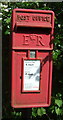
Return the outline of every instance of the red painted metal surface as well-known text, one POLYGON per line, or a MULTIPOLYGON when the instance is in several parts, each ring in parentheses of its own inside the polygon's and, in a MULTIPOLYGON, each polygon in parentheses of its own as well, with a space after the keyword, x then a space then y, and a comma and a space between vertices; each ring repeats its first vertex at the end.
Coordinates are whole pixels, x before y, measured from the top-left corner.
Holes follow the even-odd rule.
MULTIPOLYGON (((14 9, 12 15, 12 45, 11 50, 12 48, 12 80, 11 102, 12 107, 17 108, 22 108, 39 107, 47 107, 50 105, 51 101, 51 97, 52 79, 52 56, 53 44, 52 44, 54 28, 54 12, 52 11, 45 10, 41 10, 23 9, 14 9), (33 91, 35 90, 25 90, 24 92, 24 86, 23 88, 24 80, 24 60, 32 60, 30 61, 36 60, 40 60, 40 77, 39 86, 40 84, 39 90, 33 91), (30 52, 33 51, 35 52, 35 57, 31 59, 30 52)), ((33 69, 34 71, 34 66, 33 69)))

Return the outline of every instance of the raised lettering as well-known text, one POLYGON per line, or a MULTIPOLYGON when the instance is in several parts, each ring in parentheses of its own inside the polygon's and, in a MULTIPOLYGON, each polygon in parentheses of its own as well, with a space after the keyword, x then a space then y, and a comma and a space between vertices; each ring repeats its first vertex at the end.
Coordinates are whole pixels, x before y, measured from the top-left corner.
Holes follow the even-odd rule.
POLYGON ((30 35, 30 40, 35 41, 36 39, 36 35, 30 35))
POLYGON ((29 45, 29 35, 23 35, 23 44, 25 45, 29 45))
POLYGON ((35 45, 35 42, 37 46, 41 46, 40 45, 44 46, 44 43, 42 41, 42 36, 40 35, 36 35, 30 34, 32 35, 23 35, 23 44, 25 45, 29 45, 29 41, 31 40, 33 44, 33 41, 35 45))
POLYGON ((17 16, 17 20, 20 21, 25 20, 29 20, 29 18, 30 16, 18 15, 17 16))
POLYGON ((47 22, 50 22, 50 17, 46 17, 47 22))
POLYGON ((46 17, 42 16, 32 16, 32 20, 35 21, 39 21, 50 22, 50 17, 44 16, 46 17))
POLYGON ((37 36, 37 45, 38 47, 41 43, 42 46, 44 46, 44 43, 42 41, 42 36, 37 36))
POLYGON ((44 22, 42 21, 46 22, 50 22, 50 17, 48 16, 36 16, 32 15, 34 16, 22 15, 17 15, 17 21, 21 22, 22 21, 29 21, 30 23, 30 20, 35 21, 44 22))

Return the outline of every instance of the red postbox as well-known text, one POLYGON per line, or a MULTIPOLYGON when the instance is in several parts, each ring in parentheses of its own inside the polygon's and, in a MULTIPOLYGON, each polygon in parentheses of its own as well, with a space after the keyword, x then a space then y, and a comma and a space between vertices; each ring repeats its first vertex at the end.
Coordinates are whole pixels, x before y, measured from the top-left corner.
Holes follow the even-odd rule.
POLYGON ((45 10, 40 10, 24 9, 20 9, 16 8, 18 9, 14 9, 12 15, 12 82, 11 103, 12 107, 17 108, 21 108, 40 107, 46 107, 50 105, 51 97, 52 78, 52 57, 53 43, 52 45, 54 26, 54 13, 53 11, 45 10))

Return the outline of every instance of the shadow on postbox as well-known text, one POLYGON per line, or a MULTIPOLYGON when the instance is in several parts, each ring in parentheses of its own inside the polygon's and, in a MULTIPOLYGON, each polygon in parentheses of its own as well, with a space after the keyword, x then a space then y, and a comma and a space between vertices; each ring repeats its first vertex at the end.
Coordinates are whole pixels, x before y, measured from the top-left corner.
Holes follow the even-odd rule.
POLYGON ((22 108, 39 107, 47 107, 50 105, 51 101, 51 96, 52 78, 52 56, 53 44, 52 44, 54 28, 54 13, 53 11, 43 10, 22 9, 17 9, 19 8, 15 9, 14 9, 12 13, 12 45, 11 49, 12 53, 12 70, 11 68, 12 74, 12 81, 11 88, 12 86, 11 95, 11 106, 15 108, 22 108))

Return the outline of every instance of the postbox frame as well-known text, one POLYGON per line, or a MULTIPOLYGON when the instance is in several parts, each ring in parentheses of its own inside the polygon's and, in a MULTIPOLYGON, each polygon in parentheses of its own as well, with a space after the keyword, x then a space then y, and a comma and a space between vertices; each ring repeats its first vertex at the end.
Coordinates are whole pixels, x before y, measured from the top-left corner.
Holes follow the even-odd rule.
MULTIPOLYGON (((52 56, 53 44, 50 44, 50 47, 41 47, 37 48, 39 47, 35 48, 31 47, 32 48, 27 47, 26 49, 24 46, 24 48, 20 46, 18 47, 17 45, 17 47, 13 45, 13 42, 15 38, 14 38, 16 33, 14 33, 14 27, 16 31, 18 26, 19 28, 20 24, 21 23, 17 24, 19 23, 16 23, 15 19, 16 11, 18 12, 27 13, 32 13, 32 14, 34 13, 39 14, 37 13, 41 14, 45 14, 43 13, 47 14, 51 14, 51 26, 43 26, 41 27, 43 28, 47 28, 51 30, 50 34, 51 36, 50 35, 50 40, 52 41, 54 37, 53 38, 54 28, 54 13, 53 11, 45 10, 41 10, 25 9, 19 9, 17 8, 13 10, 12 17, 12 47, 11 45, 12 53, 12 84, 11 86, 12 90, 11 94, 12 92, 11 97, 11 106, 15 108, 24 108, 39 107, 46 107, 50 106, 51 102, 51 98, 52 82, 52 59, 51 61, 52 56), (24 57, 23 58, 22 60, 26 59, 30 60, 28 59, 34 59, 32 60, 37 59, 42 60, 41 58, 37 57, 38 53, 38 51, 48 51, 49 57, 50 55, 49 62, 49 76, 48 80, 49 78, 48 83, 49 81, 48 86, 48 88, 46 88, 48 93, 46 93, 47 97, 45 98, 47 99, 46 102, 42 103, 38 103, 36 100, 36 103, 32 103, 32 100, 31 103, 27 104, 29 103, 22 105, 24 104, 20 104, 20 102, 22 95, 24 99, 25 97, 26 99, 26 101, 29 94, 31 97, 31 94, 33 98, 35 94, 36 97, 36 95, 39 96, 38 94, 41 92, 39 91, 35 93, 35 91, 31 92, 28 91, 28 93, 26 91, 25 96, 24 94, 23 96, 24 90, 23 93, 21 93, 21 98, 20 95, 18 95, 16 89, 15 91, 16 86, 15 77, 16 79, 15 72, 16 71, 15 68, 16 68, 15 66, 16 60, 15 62, 15 57, 17 61, 17 57, 16 57, 18 53, 19 55, 22 54, 17 52, 23 50, 21 51, 26 50, 28 50, 28 58, 24 57), (30 58, 30 50, 35 50, 36 52, 36 58, 30 58), (20 100, 17 99, 20 98, 20 100)), ((34 27, 39 28, 42 26, 34 26, 35 25, 29 26, 30 25, 26 26, 28 25, 23 26, 25 25, 21 25, 21 27, 32 27, 30 28, 34 27)), ((42 87, 41 84, 40 87, 42 87)), ((22 71, 23 74, 23 69, 22 71)), ((23 68, 23 66, 21 67, 23 68)))

